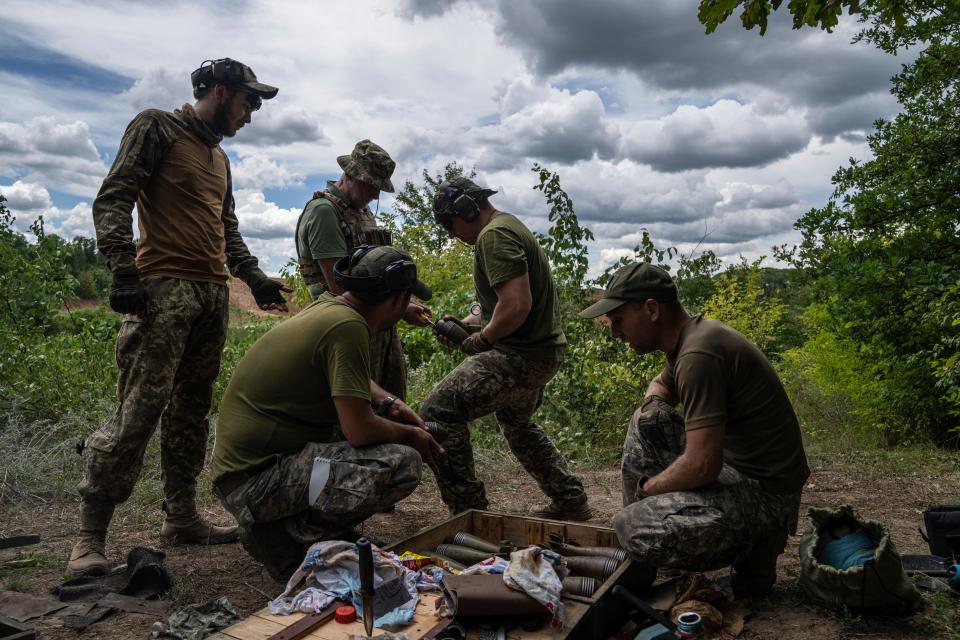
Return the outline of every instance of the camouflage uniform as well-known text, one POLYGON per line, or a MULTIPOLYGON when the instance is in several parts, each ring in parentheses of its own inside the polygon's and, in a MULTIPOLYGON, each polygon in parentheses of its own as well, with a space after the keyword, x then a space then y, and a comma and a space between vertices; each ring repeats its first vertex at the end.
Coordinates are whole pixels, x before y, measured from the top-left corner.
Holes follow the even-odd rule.
POLYGON ((638 409, 632 418, 625 441, 622 468, 624 509, 614 517, 613 523, 622 545, 634 559, 647 565, 698 571, 713 570, 739 562, 748 556, 753 548, 775 538, 785 540, 785 533, 795 534, 801 493, 774 494, 761 489, 757 481, 744 475, 725 463, 717 480, 709 486, 697 490, 677 491, 646 497, 638 494, 643 479, 659 474, 683 452, 685 445, 684 420, 666 403, 654 401, 646 411, 638 409))
POLYGON ((568 503, 582 500, 584 493, 582 482, 570 473, 562 456, 541 427, 531 417, 542 401, 544 387, 562 365, 560 360, 535 361, 514 353, 494 349, 467 358, 430 392, 421 405, 421 415, 425 421, 433 421, 441 424, 442 434, 438 438, 446 453, 438 460, 439 472, 438 483, 443 500, 453 513, 472 508, 484 509, 488 506, 484 485, 476 476, 468 423, 493 412, 512 452, 545 493, 557 503, 568 503))
MULTIPOLYGON (((366 205, 359 209, 337 190, 334 182, 328 182, 325 191, 317 191, 306 205, 298 220, 295 235, 300 273, 310 290, 311 296, 315 299, 330 288, 324 277, 319 260, 310 255, 308 245, 300 241, 300 227, 307 216, 336 216, 346 247, 346 255, 351 255, 359 245, 388 246, 392 244, 390 232, 378 226, 371 210, 366 205), (317 203, 318 198, 325 201, 317 203)), ((402 347, 396 327, 376 333, 371 342, 372 379, 381 387, 401 399, 405 399, 407 370, 402 347)), ((388 178, 373 175, 366 164, 371 163, 383 174, 392 174, 395 163, 383 149, 368 140, 359 142, 351 155, 338 157, 338 162, 349 176, 390 192, 394 190, 388 178), (356 156, 362 156, 366 163, 356 161, 356 156)))
POLYGON ((411 494, 420 482, 422 462, 417 450, 400 444, 384 444, 355 448, 344 441, 329 443, 310 443, 297 453, 280 457, 275 465, 244 478, 239 485, 219 485, 214 491, 240 524, 240 541, 251 556, 262 562, 274 578, 286 580, 295 565, 303 559, 307 546, 319 540, 349 537, 354 527, 375 513, 382 511, 411 494), (309 482, 317 458, 329 463, 329 478, 313 503, 309 503, 309 482))
MULTIPOLYGON (((158 275, 144 275, 141 280, 147 296, 145 316, 126 315, 117 338, 116 353, 119 372, 117 410, 86 442, 91 455, 79 490, 83 500, 82 523, 86 513, 110 513, 114 505, 127 500, 140 472, 144 450, 159 421, 162 425, 161 464, 168 515, 185 519, 195 515, 196 478, 202 467, 208 430, 207 418, 226 334, 228 315, 228 290, 224 283, 189 280, 158 275)), ((112 270, 134 265, 136 252, 132 231, 132 208, 140 192, 177 138, 192 133, 226 160, 219 139, 195 114, 189 104, 173 113, 150 109, 138 115, 128 127, 114 162, 95 201, 93 211, 99 250, 106 255, 112 270)), ((228 270, 249 283, 266 277, 247 248, 239 232, 227 160, 227 185, 221 210, 228 270)))

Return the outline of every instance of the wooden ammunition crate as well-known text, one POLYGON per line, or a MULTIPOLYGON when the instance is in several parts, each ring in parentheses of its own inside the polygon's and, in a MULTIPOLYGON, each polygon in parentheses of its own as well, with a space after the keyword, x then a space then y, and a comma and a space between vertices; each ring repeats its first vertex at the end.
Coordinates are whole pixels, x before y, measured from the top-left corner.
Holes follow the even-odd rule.
MULTIPOLYGON (((557 533, 567 540, 582 546, 621 547, 612 529, 585 524, 555 521, 483 511, 471 510, 457 515, 439 524, 422 530, 411 537, 389 545, 385 548, 394 552, 432 550, 455 533, 463 531, 496 543, 506 539, 520 547, 533 544, 548 544, 551 534, 557 533)), ((563 631, 554 631, 546 627, 536 632, 510 631, 507 637, 512 640, 535 640, 569 638, 607 639, 626 622, 628 612, 625 606, 613 598, 609 591, 617 584, 634 589, 644 585, 644 573, 627 558, 591 597, 564 596, 566 621, 563 631)), ((263 640, 300 619, 303 615, 273 616, 265 609, 211 637, 217 640, 263 640)), ((439 620, 434 613, 438 595, 434 592, 421 593, 413 624, 402 629, 413 640, 421 639, 439 620)), ((303 637, 312 640, 342 640, 352 634, 364 634, 362 620, 345 625, 330 620, 303 637)), ((468 636, 471 640, 478 637, 472 630, 468 636)))

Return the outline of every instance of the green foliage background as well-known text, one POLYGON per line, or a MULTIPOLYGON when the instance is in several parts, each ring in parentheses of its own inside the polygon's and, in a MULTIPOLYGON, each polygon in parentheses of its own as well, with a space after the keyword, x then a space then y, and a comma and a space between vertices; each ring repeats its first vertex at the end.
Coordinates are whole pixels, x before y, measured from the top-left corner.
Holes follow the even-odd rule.
MULTIPOLYGON (((874 158, 852 161, 834 174, 834 195, 824 207, 810 210, 795 223, 803 238, 798 246, 773 249, 791 269, 764 268, 762 260, 723 265, 711 251, 682 256, 675 248, 658 246, 646 231, 628 259, 654 262, 673 272, 687 309, 723 320, 757 343, 778 368, 809 439, 886 445, 910 441, 956 446, 960 437, 960 239, 960 93, 960 5, 923 0, 801 1, 788 3, 795 27, 816 26, 830 30, 843 9, 857 13, 865 26, 858 38, 893 53, 915 46, 921 51, 891 82, 903 111, 891 121, 878 121, 868 140, 874 158)), ((64 240, 44 232, 42 218, 33 223, 29 239, 16 231, 0 194, 0 456, 23 461, 0 486, 0 503, 11 486, 23 491, 50 489, 36 474, 47 469, 51 478, 66 478, 77 461, 66 452, 111 412, 116 374, 112 348, 120 317, 102 307, 76 309, 71 299, 103 299, 110 279, 92 239, 64 240)), ((662 356, 640 357, 611 339, 602 323, 581 321, 576 313, 594 299, 615 264, 596 280, 588 280, 587 245, 594 237, 579 221, 559 175, 535 163, 530 184, 548 203, 550 229, 539 239, 552 264, 560 295, 563 326, 569 343, 566 361, 547 389, 538 417, 566 455, 592 464, 616 461, 626 422, 662 363, 662 356)), ((394 211, 382 216, 398 246, 410 252, 436 295, 430 304, 436 314, 466 315, 473 300, 471 247, 450 240, 432 218, 432 196, 442 180, 473 173, 455 163, 402 185, 394 211)), ((399 328, 412 371, 409 395, 414 405, 463 358, 441 346, 427 329, 404 325, 399 328)), ((768 14, 782 6, 779 0, 703 0, 699 17, 710 32, 738 9, 744 26, 765 28, 768 14)), ((245 318, 232 323, 215 396, 215 408, 233 368, 252 343, 278 320, 245 318)), ((492 420, 484 420, 474 432, 481 446, 503 447, 492 420)), ((308 299, 303 283, 289 268, 285 275, 302 304, 308 299)))

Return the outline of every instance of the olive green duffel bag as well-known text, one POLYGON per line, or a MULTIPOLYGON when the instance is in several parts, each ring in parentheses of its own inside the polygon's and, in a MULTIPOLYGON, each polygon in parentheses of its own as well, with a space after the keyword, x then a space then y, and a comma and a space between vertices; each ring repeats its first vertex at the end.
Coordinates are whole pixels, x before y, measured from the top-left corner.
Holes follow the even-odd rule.
POLYGON ((842 505, 836 510, 813 508, 809 510, 810 525, 801 540, 799 549, 800 559, 799 586, 808 597, 821 603, 855 609, 883 609, 885 613, 909 611, 921 606, 921 595, 903 571, 900 558, 885 526, 878 522, 862 519, 851 505, 842 505))

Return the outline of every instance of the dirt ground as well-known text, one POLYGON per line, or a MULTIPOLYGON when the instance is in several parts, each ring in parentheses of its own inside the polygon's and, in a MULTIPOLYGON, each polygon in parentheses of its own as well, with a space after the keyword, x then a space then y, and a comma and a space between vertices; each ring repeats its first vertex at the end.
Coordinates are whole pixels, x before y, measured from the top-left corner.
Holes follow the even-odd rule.
MULTIPOLYGON (((925 506, 956 500, 960 477, 960 457, 926 470, 892 472, 898 460, 863 458, 857 453, 811 456, 813 474, 804 493, 804 507, 854 504, 864 516, 887 524, 900 553, 924 553, 928 551, 917 530, 925 506)), ((167 547, 158 535, 161 516, 139 513, 127 507, 120 508, 107 546, 110 559, 120 564, 129 548, 140 545, 162 548, 167 554, 167 567, 176 584, 168 599, 174 607, 207 601, 226 594, 243 616, 256 611, 282 590, 237 543, 207 548, 197 546, 167 547)), ((753 610, 740 637, 745 639, 768 638, 799 639, 826 638, 907 638, 960 637, 947 620, 955 620, 960 609, 955 601, 944 605, 944 599, 930 601, 924 612, 905 618, 858 617, 825 610, 805 602, 796 587, 798 538, 792 538, 779 566, 780 580, 771 598, 751 604, 753 610)), ((63 580, 63 569, 73 541, 77 517, 75 504, 37 504, 11 511, 0 522, 0 536, 39 532, 43 541, 34 547, 0 551, 0 566, 16 558, 35 557, 40 565, 23 573, 18 588, 41 596, 63 580)), ((380 514, 365 523, 363 533, 381 545, 400 540, 447 517, 432 479, 428 479, 413 495, 398 505, 394 514, 380 514)), ((524 514, 544 501, 533 481, 512 461, 480 459, 479 469, 487 484, 492 510, 524 514)), ((594 509, 593 524, 606 526, 620 506, 619 470, 612 468, 593 470, 580 468, 594 509)), ((106 639, 149 639, 154 616, 118 612, 78 635, 85 640, 106 639)), ((39 639, 77 639, 78 633, 64 628, 57 617, 33 620, 39 639)), ((208 516, 222 523, 229 519, 212 497, 203 507, 208 516)))

